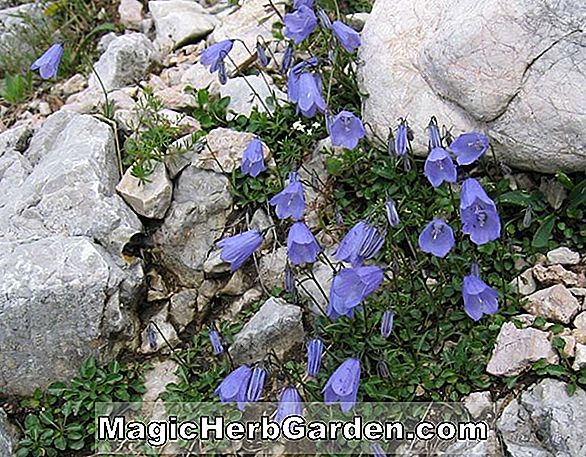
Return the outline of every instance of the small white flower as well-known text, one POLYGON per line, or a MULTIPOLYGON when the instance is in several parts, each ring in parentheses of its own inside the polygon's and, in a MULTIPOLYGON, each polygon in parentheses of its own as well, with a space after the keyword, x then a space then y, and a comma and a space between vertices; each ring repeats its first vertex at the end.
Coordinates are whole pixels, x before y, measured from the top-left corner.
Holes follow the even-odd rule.
POLYGON ((305 132, 306 127, 305 126, 302 122, 298 120, 299 121, 295 121, 293 125, 293 129, 301 132, 305 132))
POLYGON ((314 122, 312 125, 313 128, 317 129, 322 125, 318 122, 314 122))

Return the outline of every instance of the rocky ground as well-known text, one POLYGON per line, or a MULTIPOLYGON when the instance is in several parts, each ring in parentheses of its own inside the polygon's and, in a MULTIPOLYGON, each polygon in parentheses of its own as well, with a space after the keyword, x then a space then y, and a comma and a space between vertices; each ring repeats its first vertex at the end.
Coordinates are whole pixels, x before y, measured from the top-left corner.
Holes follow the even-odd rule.
MULTIPOLYGON (((278 58, 285 48, 271 33, 286 7, 268 8, 265 0, 246 0, 235 6, 223 1, 153 1, 121 0, 117 12, 126 32, 104 35, 95 69, 100 76, 76 74, 23 105, 0 134, 0 392, 7 398, 26 397, 56 381, 70 382, 88 356, 103 362, 131 354, 133 358, 153 357, 154 367, 146 373, 146 400, 153 401, 176 378, 172 347, 181 346, 214 315, 219 320, 234 321, 254 303, 262 303, 236 336, 228 351, 235 363, 254 363, 273 351, 280 356, 297 352, 308 336, 301 307, 269 293, 283 285, 287 249, 268 238, 257 256, 257 265, 231 273, 215 245, 242 216, 235 196, 229 191, 232 172, 238 168, 253 134, 217 127, 202 137, 205 149, 189 141, 202 127, 187 109, 196 105, 195 95, 184 88, 208 88, 211 96, 229 96, 233 116, 266 109, 250 89, 286 101, 286 90, 276 70, 268 84, 259 76, 229 78, 224 86, 198 60, 206 45, 228 38, 237 39, 227 71, 235 73, 255 60, 244 48, 254 49, 260 35, 278 58), (162 114, 180 133, 171 148, 184 146, 184 154, 167 154, 144 184, 121 166, 120 134, 131 134, 140 120, 143 90, 147 85, 163 104, 162 114), (104 100, 102 83, 116 106, 113 122, 99 113, 104 100)), ((467 1, 453 7, 446 18, 441 8, 378 0, 372 12, 350 18, 357 29, 364 25, 360 87, 374 95, 364 104, 365 116, 385 136, 383 125, 407 112, 423 126, 431 115, 441 116, 461 130, 482 128, 502 142, 496 153, 511 166, 538 171, 583 170, 586 158, 581 148, 586 117, 577 99, 561 97, 561 80, 571 88, 578 87, 584 73, 577 48, 584 39, 576 18, 585 16, 580 6, 568 5, 563 17, 538 14, 522 2, 517 2, 547 36, 535 35, 521 24, 503 21, 509 12, 495 2, 482 13, 482 24, 498 24, 488 43, 467 1), (473 51, 481 40, 485 50, 518 32, 522 38, 511 52, 499 48, 507 74, 493 73, 473 51), (378 51, 380 40, 401 41, 387 54, 378 51), (378 86, 404 86, 406 80, 411 86, 403 91, 377 91, 378 86), (470 82, 470 91, 453 89, 460 81, 470 82), (453 38, 454 22, 465 24, 453 38), (551 110, 565 115, 552 121, 551 110), (552 103, 539 110, 544 98, 552 103), (572 124, 561 132, 558 125, 572 124)), ((511 317, 502 325, 486 371, 497 378, 525 375, 540 359, 553 364, 569 364, 577 374, 586 364, 586 283, 584 254, 561 246, 534 262, 518 262, 519 277, 511 284, 522 298, 525 313, 511 317)), ((567 383, 545 377, 503 398, 495 391, 474 392, 464 399, 473 416, 493 418, 497 430, 490 440, 466 449, 452 447, 440 455, 480 455, 522 457, 583 457, 586 449, 581 430, 586 429, 586 393, 578 386, 570 397, 567 383)), ((326 264, 318 261, 300 291, 326 305, 318 290, 329 292, 333 274, 326 264)), ((0 408, 0 457, 13 455, 20 432, 0 408)), ((329 180, 321 143, 308 155, 303 171, 305 180, 329 180)), ((308 223, 329 253, 334 251, 337 241, 321 228, 317 219, 308 223)), ((250 226, 266 229, 273 223, 270 213, 260 207, 250 218, 250 226)), ((307 207, 318 207, 322 196, 310 188, 307 207)), ((274 153, 265 144, 263 152, 269 166, 275 166, 274 153)), ((1 10, 0 19, 11 16, 12 10, 1 10)))

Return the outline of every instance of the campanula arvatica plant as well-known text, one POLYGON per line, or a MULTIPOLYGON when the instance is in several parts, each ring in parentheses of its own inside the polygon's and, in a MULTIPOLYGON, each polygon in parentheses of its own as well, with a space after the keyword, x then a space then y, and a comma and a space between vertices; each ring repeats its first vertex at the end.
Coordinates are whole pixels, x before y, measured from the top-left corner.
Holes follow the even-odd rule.
POLYGON ((478 245, 481 245, 500 237, 501 224, 495 203, 486 193, 478 181, 473 178, 469 178, 462 183, 460 206, 461 217, 463 225, 462 230, 464 234, 468 234, 472 242, 478 245))
POLYGON ((262 235, 256 229, 252 229, 240 234, 225 238, 216 243, 221 249, 220 257, 223 261, 231 264, 231 272, 236 271, 261 245, 263 241, 262 235))
POLYGON ((257 138, 253 138, 246 147, 242 157, 241 170, 244 175, 249 175, 256 178, 262 171, 266 170, 264 159, 262 142, 257 138))
POLYGON ((478 267, 474 264, 471 270, 471 274, 464 277, 462 287, 462 292, 466 314, 475 321, 480 320, 484 314, 490 315, 498 312, 498 302, 499 294, 482 280, 479 276, 478 267))
POLYGON ((215 395, 219 396, 221 402, 224 403, 236 402, 239 410, 244 410, 247 402, 247 391, 252 372, 252 370, 246 365, 242 365, 231 372, 220 384, 214 391, 215 395))
POLYGON ((277 410, 274 421, 280 424, 288 417, 295 416, 303 416, 303 408, 302 399, 297 389, 290 385, 283 390, 280 396, 277 410))
POLYGON ((393 199, 389 198, 385 203, 385 211, 388 224, 392 227, 395 227, 399 225, 400 221, 396 205, 393 199))
POLYGON ((433 187, 439 187, 444 182, 455 183, 457 180, 457 172, 456 167, 447 151, 439 146, 431 150, 424 165, 424 173, 427 178, 433 187))
POLYGON ((378 457, 387 457, 387 455, 378 442, 376 442, 371 444, 371 449, 373 456, 378 457))
POLYGON ((325 11, 322 8, 318 7, 316 9, 317 16, 319 21, 322 28, 326 30, 330 30, 332 27, 332 23, 329 17, 325 11))
POLYGON ((298 94, 299 80, 301 75, 304 71, 316 66, 318 64, 318 60, 315 56, 298 63, 292 67, 288 75, 287 86, 288 100, 296 104, 298 99, 298 94))
POLYGON ((388 338, 392 331, 394 319, 394 313, 390 308, 384 312, 381 320, 381 324, 380 333, 383 338, 388 338))
POLYGON ((231 50, 233 46, 233 40, 227 40, 221 41, 210 46, 201 53, 200 60, 201 64, 205 66, 209 66, 210 73, 216 72, 219 68, 219 67, 223 62, 225 58, 231 50))
POLYGON ((289 183, 281 192, 270 199, 269 204, 275 207, 275 213, 280 220, 291 218, 294 220, 298 220, 302 219, 305 208, 305 200, 303 187, 296 172, 291 172, 289 175, 289 183))
POLYGON ((342 262, 349 262, 354 266, 358 266, 362 264, 364 260, 371 258, 378 253, 384 241, 378 230, 372 225, 365 221, 358 221, 348 232, 341 241, 339 246, 334 256, 338 260, 342 262))
POLYGON ((217 330, 213 329, 212 328, 209 332, 209 339, 212 346, 213 351, 214 355, 218 355, 223 353, 224 352, 224 348, 221 341, 221 338, 217 330))
POLYGON ((301 6, 305 6, 309 8, 312 8, 315 0, 293 0, 293 9, 297 9, 301 7, 301 6))
POLYGON ((383 280, 384 276, 383 270, 377 266, 362 266, 354 268, 345 268, 339 271, 335 276, 332 282, 327 311, 327 315, 334 320, 341 316, 353 317, 355 308, 359 306, 365 298, 375 291, 379 287, 383 280))
POLYGON ((60 43, 55 43, 31 65, 30 69, 34 71, 39 69, 39 73, 42 79, 47 80, 53 78, 57 75, 58 69, 63 53, 63 47, 60 43))
POLYGON ((300 5, 295 11, 285 14, 284 21, 285 27, 283 32, 286 37, 292 39, 297 44, 301 43, 304 40, 314 31, 317 26, 317 19, 315 14, 311 8, 305 5, 300 5))
POLYGON ((460 165, 468 165, 473 163, 485 154, 489 146, 489 140, 487 136, 476 132, 471 132, 462 134, 450 144, 449 148, 456 156, 457 163, 460 165))
POLYGON ((324 112, 326 111, 326 103, 322 95, 322 84, 321 77, 317 74, 307 73, 305 72, 300 74, 297 83, 296 92, 293 99, 290 94, 289 99, 297 104, 297 112, 301 112, 305 117, 310 118, 314 116, 317 111, 324 112))
POLYGON ((321 365, 321 361, 323 353, 324 343, 318 338, 313 338, 307 345, 307 375, 313 377, 317 377, 319 373, 321 365))
POLYGON ((339 403, 343 412, 346 413, 351 410, 356 402, 357 394, 359 388, 361 368, 359 360, 354 358, 349 358, 342 363, 330 377, 322 391, 324 395, 324 403, 328 405, 339 403))
POLYGON ((455 244, 455 240, 452 228, 447 223, 440 219, 434 219, 426 226, 419 236, 419 246, 422 251, 441 258, 445 257, 455 244))
POLYGON ((401 119, 398 127, 396 132, 394 144, 394 153, 398 156, 404 156, 407 152, 409 140, 409 132, 407 124, 405 119, 401 119))
POLYGON ((289 261, 294 265, 300 265, 306 263, 312 263, 316 261, 317 256, 321 249, 314 236, 304 222, 296 222, 290 227, 287 240, 287 250, 289 261))
POLYGON ((436 148, 442 148, 442 141, 438 125, 436 119, 432 118, 427 128, 428 140, 428 147, 430 151, 436 148))
POLYGON ((265 382, 267 372, 264 368, 260 366, 256 366, 252 371, 246 393, 246 401, 252 403, 258 401, 261 397, 265 382))
POLYGON ((333 146, 341 146, 351 150, 355 148, 360 140, 364 137, 366 133, 363 125, 360 119, 351 112, 343 110, 327 122, 327 126, 333 146))
POLYGON ((353 29, 340 21, 336 20, 331 25, 331 29, 334 35, 340 44, 347 52, 351 53, 355 51, 361 44, 360 35, 353 29))

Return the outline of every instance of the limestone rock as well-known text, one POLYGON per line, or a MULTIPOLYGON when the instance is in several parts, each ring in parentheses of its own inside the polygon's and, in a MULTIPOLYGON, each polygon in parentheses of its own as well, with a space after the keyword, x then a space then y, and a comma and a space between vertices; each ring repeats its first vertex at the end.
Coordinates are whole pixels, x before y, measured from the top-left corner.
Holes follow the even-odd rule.
MULTIPOLYGON (((207 146, 194 160, 193 165, 201 169, 210 170, 220 173, 232 173, 233 170, 241 166, 242 156, 247 146, 254 137, 252 133, 239 132, 229 129, 220 127, 210 131, 206 137, 207 146)), ((263 153, 266 165, 272 153, 263 142, 263 153)))
POLYGON ((152 364, 152 368, 145 372, 144 378, 145 392, 142 397, 142 402, 145 403, 156 402, 169 384, 173 383, 177 383, 181 380, 175 373, 179 365, 174 360, 165 360, 163 361, 156 361, 152 364))
POLYGON ((529 0, 517 0, 505 3, 495 0, 480 2, 472 0, 440 2, 413 2, 409 0, 400 0, 395 2, 379 1, 375 3, 364 27, 359 55, 364 64, 359 68, 360 88, 371 95, 364 101, 363 120, 371 125, 381 138, 387 137, 389 122, 407 115, 415 133, 414 148, 419 155, 427 153, 427 137, 424 131, 432 115, 449 128, 455 136, 464 131, 482 131, 488 133, 497 156, 511 166, 546 172, 555 172, 561 169, 577 171, 586 169, 586 115, 575 94, 583 84, 583 76, 586 72, 586 36, 581 32, 586 16, 586 9, 583 4, 565 0, 552 7, 529 0))
POLYGON ((522 394, 519 399, 515 399, 506 407, 498 421, 497 426, 503 439, 506 449, 511 457, 579 457, 586 454, 586 443, 583 438, 583 431, 586 427, 586 392, 579 388, 572 397, 567 394, 565 383, 551 379, 545 379, 522 394))
MULTIPOLYGON (((301 295, 309 299, 308 303, 311 311, 317 314, 325 314, 328 304, 330 290, 334 275, 333 271, 329 264, 321 260, 319 260, 312 265, 313 276, 307 275, 300 275, 296 280, 296 287, 301 295)), ((329 253, 327 254, 332 263, 337 262, 329 253)))
POLYGON ((163 266, 175 275, 182 286, 197 288, 203 279, 204 263, 217 240, 221 238, 232 207, 232 197, 229 191, 229 181, 224 175, 188 166, 177 179, 172 204, 163 223, 153 235, 154 251, 163 266))
POLYGON ((547 259, 550 264, 573 265, 577 265, 580 261, 580 255, 566 247, 559 247, 547 253, 547 259))
MULTIPOLYGON (((225 85, 220 86, 220 93, 221 97, 230 97, 229 110, 238 115, 250 116, 254 108, 260 112, 265 112, 268 110, 271 114, 274 110, 275 103, 281 103, 288 98, 284 93, 273 84, 272 80, 269 76, 265 76, 266 82, 261 76, 251 75, 250 76, 242 77, 229 78, 225 85), (276 101, 272 99, 266 100, 270 97, 274 97, 276 101)), ((230 119, 236 116, 230 112, 228 118, 230 119)))
MULTIPOLYGON (((148 38, 144 35, 140 33, 132 33, 115 38, 109 45, 107 49, 95 65, 95 70, 107 90, 112 90, 121 88, 132 84, 143 78, 158 61, 159 57, 155 48, 148 38)), ((89 81, 89 88, 100 90, 100 85, 98 80, 93 73, 89 81)))
POLYGON ((157 35, 157 40, 161 46, 170 49, 178 47, 205 36, 212 31, 219 21, 197 2, 186 0, 157 0, 147 2, 153 18, 157 35))
POLYGON ((169 321, 169 309, 165 307, 150 319, 141 333, 141 343, 140 352, 144 354, 150 354, 159 352, 164 353, 171 353, 173 348, 180 342, 176 330, 169 321))
POLYGON ((580 308, 578 301, 567 289, 564 285, 559 284, 549 288, 538 291, 527 297, 527 301, 523 305, 526 310, 531 313, 549 320, 558 321, 562 323, 568 324, 580 308))
POLYGON ((217 248, 210 252, 204 264, 203 268, 205 273, 210 275, 221 274, 230 272, 230 263, 224 262, 221 258, 221 249, 217 248))
POLYGON ((226 284, 219 292, 220 295, 239 296, 249 290, 252 285, 252 278, 248 275, 241 269, 234 272, 226 284))
POLYGON ((558 363, 559 360, 548 339, 548 333, 533 328, 517 329, 513 323, 508 322, 503 325, 497 338, 496 344, 487 367, 487 372, 496 376, 511 376, 519 374, 529 367, 535 362, 543 358, 547 359, 549 363, 558 363))
POLYGON ((495 405, 492 399, 491 393, 488 391, 484 391, 482 392, 474 392, 470 394, 463 400, 465 408, 469 411, 472 417, 476 418, 480 418, 491 412, 495 409, 495 405))
POLYGON ((171 203, 172 197, 172 183, 168 176, 164 164, 160 162, 156 162, 151 173, 145 182, 142 182, 137 178, 132 175, 132 167, 127 170, 116 189, 124 199, 138 214, 151 219, 163 219, 171 203))
POLYGON ((261 359, 273 349, 280 358, 295 347, 302 344, 304 337, 304 333, 301 318, 301 308, 287 303, 281 299, 272 297, 267 300, 256 314, 250 319, 236 336, 234 342, 229 350, 236 364, 253 363, 261 359))
POLYGON ((576 328, 584 330, 586 333, 586 311, 584 311, 577 315, 573 323, 576 328))
POLYGON ((546 267, 542 265, 535 265, 533 268, 533 275, 538 282, 545 286, 548 286, 561 283, 567 286, 572 286, 583 285, 578 274, 567 270, 562 266, 557 264, 546 267))
POLYGON ((139 30, 141 22, 143 18, 143 11, 142 3, 137 0, 121 0, 118 9, 118 13, 120 18, 120 22, 124 27, 135 30, 139 30))
POLYGON ((260 258, 259 265, 259 278, 261 282, 269 291, 274 288, 284 288, 284 281, 285 269, 287 262, 287 248, 283 246, 264 255, 260 258))
POLYGON ((254 303, 259 301, 262 297, 262 293, 259 289, 253 288, 244 293, 241 297, 235 300, 227 311, 222 315, 222 319, 233 321, 239 319, 241 312, 249 307, 254 303))
POLYGON ((511 283, 512 288, 517 291, 520 295, 524 296, 529 295, 535 292, 537 287, 535 280, 533 276, 533 272, 531 268, 526 270, 517 277, 511 283))
POLYGON ((15 449, 17 444, 16 436, 15 436, 13 428, 9 423, 5 411, 0 407, 0 457, 11 457, 16 455, 15 449))
POLYGON ((170 300, 169 311, 170 318, 179 332, 181 332, 194 320, 197 310, 197 298, 198 294, 196 289, 184 289, 173 295, 170 300))
POLYGON ((586 344, 582 344, 578 343, 577 345, 576 343, 575 354, 575 359, 573 364, 572 367, 573 370, 578 371, 582 369, 582 367, 586 366, 586 344))

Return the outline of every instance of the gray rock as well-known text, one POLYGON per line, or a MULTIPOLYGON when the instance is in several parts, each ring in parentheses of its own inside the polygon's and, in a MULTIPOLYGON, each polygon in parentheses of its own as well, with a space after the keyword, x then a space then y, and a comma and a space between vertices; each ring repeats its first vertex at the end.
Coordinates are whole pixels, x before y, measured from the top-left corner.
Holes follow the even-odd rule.
POLYGON ((562 206, 563 202, 567 199, 568 195, 568 191, 557 178, 549 178, 542 176, 540 184, 539 189, 544 195, 548 203, 554 210, 558 210, 562 206))
POLYGON ((272 297, 267 300, 256 314, 250 319, 236 336, 233 345, 228 349, 236 364, 253 363, 260 360, 273 350, 280 357, 284 356, 295 347, 302 344, 304 337, 304 333, 301 319, 302 315, 301 308, 287 303, 281 299, 272 297))
POLYGON ((220 174, 205 170, 200 170, 192 165, 186 168, 177 180, 172 204, 163 223, 153 235, 155 253, 163 266, 170 272, 176 276, 180 284, 187 287, 197 288, 203 279, 204 263, 215 242, 222 237, 227 218, 231 211, 232 203, 228 178, 220 174))
POLYGON ((221 249, 215 248, 209 253, 208 257, 205 262, 203 267, 206 274, 213 275, 226 273, 230 272, 231 268, 230 263, 224 262, 221 258, 221 249))
MULTIPOLYGON (((334 272, 329 264, 319 259, 313 264, 312 269, 313 276, 305 274, 300 275, 296 280, 296 287, 301 295, 309 299, 308 303, 311 311, 317 314, 325 314, 328 304, 330 290, 334 275, 334 272)), ((338 262, 328 253, 328 257, 332 263, 338 262)))
POLYGON ((499 441, 498 436, 494 431, 490 430, 486 440, 470 441, 459 441, 451 445, 444 451, 440 452, 436 455, 444 457, 460 457, 464 456, 469 457, 505 457, 502 447, 499 441))
POLYGON ((380 137, 387 137, 389 123, 407 115, 415 133, 414 144, 417 154, 427 153, 427 138, 424 129, 433 115, 456 135, 462 131, 479 130, 488 133, 497 156, 510 165, 545 172, 555 172, 560 169, 578 171, 586 169, 586 115, 575 95, 583 85, 583 76, 586 72, 586 36, 581 32, 586 16, 586 9, 582 3, 565 0, 552 6, 531 0, 520 0, 504 3, 498 1, 418 2, 400 0, 396 2, 376 2, 363 30, 359 57, 365 64, 359 68, 360 88, 371 95, 364 102, 363 119, 373 126, 380 137))
POLYGON ((547 267, 542 265, 535 265, 532 270, 533 276, 541 285, 546 286, 562 283, 567 286, 572 286, 585 285, 578 274, 567 270, 561 265, 556 264, 547 267))
POLYGON ((537 287, 535 280, 533 276, 533 272, 531 268, 529 268, 511 281, 511 287, 523 296, 529 295, 535 292, 537 287))
POLYGON ((469 411, 472 417, 476 418, 480 418, 494 411, 495 408, 495 404, 492 400, 492 394, 488 391, 481 392, 473 392, 463 399, 465 408, 469 411))
POLYGON ((162 1, 148 1, 149 10, 151 13, 155 24, 157 41, 161 47, 170 50, 188 43, 205 36, 210 33, 219 22, 217 18, 206 11, 206 9, 196 2, 187 0, 170 0, 162 1))
POLYGON ((512 457, 583 457, 586 453, 586 442, 583 438, 583 432, 586 428, 586 392, 579 388, 573 396, 568 396, 565 382, 549 379, 545 379, 524 392, 519 399, 515 399, 506 407, 497 423, 498 428, 502 436, 506 449, 512 457))
POLYGON ((118 177, 112 131, 108 126, 89 116, 60 112, 48 118, 35 135, 23 157, 13 150, 5 151, 0 160, 7 158, 14 162, 0 178, 0 245, 0 291, 0 388, 9 393, 25 395, 56 380, 68 380, 75 375, 82 361, 91 355, 107 361, 115 356, 125 343, 134 339, 134 307, 143 279, 141 264, 133 260, 124 260, 121 255, 124 247, 131 237, 142 230, 141 223, 114 190, 118 177))
POLYGON ((184 289, 173 295, 170 300, 169 312, 171 320, 175 325, 178 331, 181 332, 194 320, 197 309, 197 300, 198 294, 196 289, 184 289))
POLYGON ((225 285, 218 293, 220 295, 235 296, 239 296, 243 294, 252 287, 253 283, 252 278, 241 269, 235 271, 225 285))
POLYGON ((582 369, 582 367, 586 366, 586 345, 584 344, 577 343, 575 349, 575 358, 572 367, 573 370, 578 371, 582 369))
POLYGON ((203 149, 203 144, 196 141, 194 136, 191 134, 180 138, 171 144, 166 153, 164 161, 171 179, 175 179, 180 172, 192 163, 203 149))
POLYGON ((284 246, 269 252, 261 257, 259 263, 259 279, 266 289, 270 290, 274 288, 284 288, 284 281, 285 269, 287 262, 287 248, 284 246))
POLYGON ((547 253, 547 259, 550 264, 573 265, 577 265, 580 261, 580 255, 577 253, 566 247, 559 247, 547 253))
POLYGON ((0 267, 0 310, 2 317, 0 329, 0 388, 11 394, 28 395, 37 387, 44 387, 56 380, 66 381, 75 375, 83 360, 91 356, 107 361, 115 356, 127 339, 131 339, 134 329, 132 312, 138 289, 140 276, 137 270, 133 277, 128 270, 118 266, 105 250, 86 237, 66 237, 55 236, 35 241, 1 242, 0 267))
POLYGON ((125 27, 131 29, 135 30, 139 30, 141 22, 143 18, 143 7, 141 2, 137 0, 120 0, 120 3, 118 7, 118 12, 121 24, 125 27))
POLYGON ((229 309, 225 311, 222 315, 222 319, 228 320, 233 322, 239 319, 241 312, 249 307, 254 303, 259 301, 262 297, 262 292, 259 290, 254 288, 247 291, 239 298, 232 302, 232 304, 229 309))
MULTIPOLYGON (((120 36, 111 41, 105 53, 103 54, 95 65, 95 70, 107 90, 119 89, 132 84, 145 77, 153 66, 158 63, 159 58, 156 49, 149 39, 144 35, 140 33, 131 33, 131 34, 120 36)), ((93 73, 89 80, 89 88, 99 90, 101 86, 93 73)))
POLYGON ((176 330, 169 321, 169 311, 166 306, 150 319, 141 333, 141 343, 140 352, 144 354, 150 354, 159 352, 167 354, 172 352, 173 348, 180 342, 176 330))
POLYGON ((0 407, 0 457, 11 457, 15 455, 15 450, 17 442, 13 427, 12 427, 8 421, 7 416, 4 410, 0 407))
MULTIPOLYGON (((205 139, 207 143, 207 147, 199 154, 194 158, 193 165, 199 168, 214 171, 220 173, 232 173, 233 170, 241 166, 242 158, 244 152, 250 141, 254 138, 253 134, 246 132, 239 132, 229 129, 220 127, 209 132, 205 139)), ((271 156, 271 152, 266 144, 263 143, 263 154, 265 162, 268 166, 268 161, 271 156)))
POLYGON ((511 376, 519 374, 530 367, 533 363, 543 358, 547 359, 549 363, 558 363, 559 359, 548 339, 548 333, 533 328, 517 329, 513 323, 508 322, 503 325, 497 338, 496 344, 487 367, 487 372, 496 376, 511 376))
POLYGON ((29 141, 35 129, 31 121, 23 124, 13 127, 5 131, 0 134, 0 157, 8 150, 13 150, 17 152, 24 152, 28 146, 29 141))
POLYGON ((163 219, 171 203, 173 190, 172 183, 167 174, 165 166, 162 162, 155 162, 152 173, 148 176, 147 181, 143 182, 136 178, 132 174, 132 167, 127 170, 116 189, 122 197, 138 214, 151 219, 163 219))
POLYGON ((243 115, 249 118, 254 108, 260 112, 273 112, 276 98, 277 103, 281 103, 287 99, 286 95, 274 85, 270 76, 265 76, 266 82, 261 76, 252 75, 243 77, 229 78, 227 82, 219 88, 221 97, 230 97, 228 119, 232 119, 237 115, 243 115), (266 100, 270 97, 274 97, 274 99, 266 100))
POLYGON ((582 312, 576 316, 573 323, 576 328, 585 330, 586 332, 586 311, 582 312))
POLYGON ((537 316, 545 317, 545 319, 557 321, 567 324, 569 324, 580 308, 578 301, 567 289, 564 285, 559 284, 549 288, 538 291, 529 296, 523 306, 527 311, 537 316))

